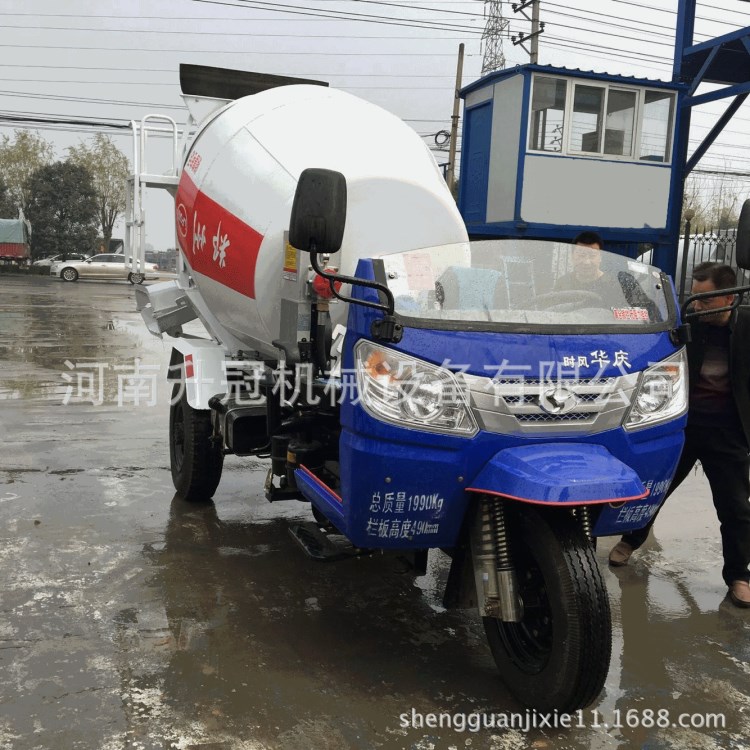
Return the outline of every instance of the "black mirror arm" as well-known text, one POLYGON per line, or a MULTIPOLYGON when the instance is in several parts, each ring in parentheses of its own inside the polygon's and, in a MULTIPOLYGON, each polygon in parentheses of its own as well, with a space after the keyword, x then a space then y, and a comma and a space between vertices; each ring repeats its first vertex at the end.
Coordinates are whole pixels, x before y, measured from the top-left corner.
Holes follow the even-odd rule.
POLYGON ((392 291, 386 286, 375 281, 342 275, 329 273, 320 267, 317 254, 313 247, 310 252, 311 266, 317 274, 328 281, 330 290, 334 296, 342 301, 375 309, 382 311, 386 315, 381 319, 372 322, 371 332, 373 337, 379 340, 390 341, 396 343, 401 340, 403 333, 403 326, 395 319, 395 302, 392 291), (373 289, 383 294, 386 298, 386 304, 356 299, 339 294, 335 288, 335 282, 341 282, 373 289))
POLYGON ((354 303, 380 310, 389 315, 393 315, 395 311, 395 301, 391 290, 387 287, 377 282, 343 275, 330 273, 321 268, 318 259, 317 253, 312 250, 310 254, 312 269, 320 276, 328 280, 330 289, 335 296, 343 301, 354 303), (336 290, 334 286, 335 282, 346 283, 365 287, 375 289, 380 292, 386 297, 387 303, 385 304, 372 302, 364 300, 356 300, 340 295, 336 290))

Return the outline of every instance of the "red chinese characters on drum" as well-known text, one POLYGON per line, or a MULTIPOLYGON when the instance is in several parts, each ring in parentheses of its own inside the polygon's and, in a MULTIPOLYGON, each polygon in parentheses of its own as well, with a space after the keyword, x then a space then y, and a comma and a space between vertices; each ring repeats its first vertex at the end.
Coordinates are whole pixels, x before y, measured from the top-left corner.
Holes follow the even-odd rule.
POLYGON ((263 236, 226 209, 199 190, 185 170, 180 181, 176 199, 176 221, 178 241, 182 252, 192 270, 208 277, 250 298, 255 298, 255 271, 258 254, 263 236))

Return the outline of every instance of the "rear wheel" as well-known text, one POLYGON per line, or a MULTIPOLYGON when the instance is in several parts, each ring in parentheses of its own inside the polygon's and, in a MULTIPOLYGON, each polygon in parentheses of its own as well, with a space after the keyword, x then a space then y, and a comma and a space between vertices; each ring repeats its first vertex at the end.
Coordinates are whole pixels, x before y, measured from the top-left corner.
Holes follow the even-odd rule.
POLYGON ((136 272, 131 272, 128 276, 128 281, 132 284, 142 284, 145 279, 145 274, 136 272))
POLYGON ((541 513, 531 508, 507 506, 508 531, 514 568, 517 572, 519 594, 524 605, 521 622, 505 622, 489 617, 483 618, 489 645, 503 680, 513 696, 526 705, 541 711, 571 712, 588 706, 600 694, 609 668, 611 653, 611 618, 607 592, 591 545, 574 519, 564 511, 541 513))
POLYGON ((78 279, 79 275, 75 269, 71 267, 67 267, 62 270, 61 274, 61 278, 66 281, 70 282, 74 282, 78 279))
POLYGON ((184 499, 191 502, 208 501, 217 489, 221 476, 223 465, 223 453, 221 445, 216 445, 212 439, 211 411, 207 410, 196 410, 189 405, 184 389, 179 399, 175 401, 179 386, 175 386, 170 413, 170 463, 173 482, 178 494, 184 499))

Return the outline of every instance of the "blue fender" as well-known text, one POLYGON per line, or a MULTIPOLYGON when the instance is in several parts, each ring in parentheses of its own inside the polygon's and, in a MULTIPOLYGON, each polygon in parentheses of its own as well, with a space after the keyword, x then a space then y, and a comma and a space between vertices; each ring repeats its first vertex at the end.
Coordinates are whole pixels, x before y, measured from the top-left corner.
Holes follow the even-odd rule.
POLYGON ((620 461, 602 446, 594 444, 570 443, 544 443, 509 448, 499 451, 480 472, 473 481, 467 491, 497 495, 529 503, 556 505, 573 505, 630 501, 646 498, 649 493, 634 470, 620 461))

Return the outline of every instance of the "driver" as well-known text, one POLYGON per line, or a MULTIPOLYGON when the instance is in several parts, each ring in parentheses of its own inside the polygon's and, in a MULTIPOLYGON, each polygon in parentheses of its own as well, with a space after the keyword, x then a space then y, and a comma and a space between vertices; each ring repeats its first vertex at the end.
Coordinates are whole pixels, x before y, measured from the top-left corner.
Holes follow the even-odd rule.
POLYGON ((632 275, 626 272, 619 272, 616 277, 601 270, 603 243, 601 236, 597 232, 588 230, 578 234, 572 242, 576 247, 572 250, 573 271, 559 278, 554 285, 554 291, 587 291, 597 294, 603 301, 626 301, 628 305, 645 309, 648 313, 650 322, 662 322, 662 316, 653 300, 649 298, 632 275))
POLYGON ((578 234, 573 241, 575 248, 572 252, 573 271, 558 278, 554 286, 554 292, 567 291, 589 291, 597 294, 604 299, 610 298, 613 290, 619 288, 616 280, 601 270, 603 242, 601 237, 596 231, 585 231, 578 234))

